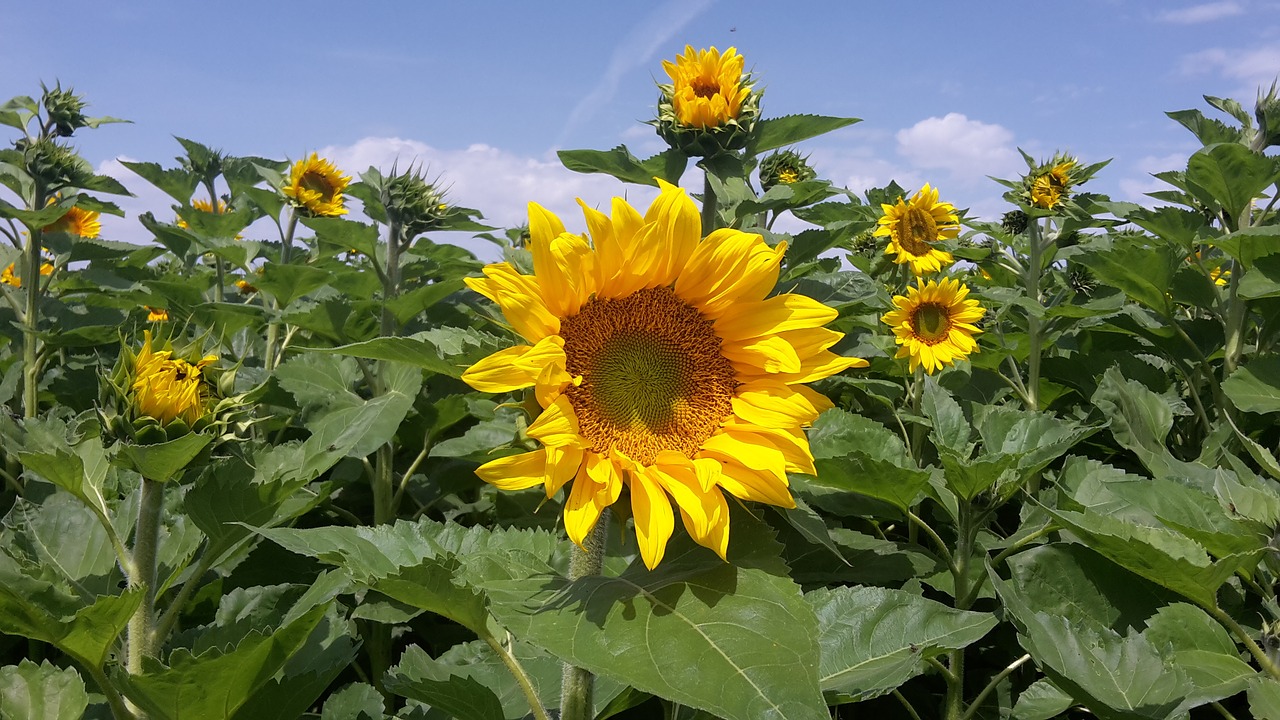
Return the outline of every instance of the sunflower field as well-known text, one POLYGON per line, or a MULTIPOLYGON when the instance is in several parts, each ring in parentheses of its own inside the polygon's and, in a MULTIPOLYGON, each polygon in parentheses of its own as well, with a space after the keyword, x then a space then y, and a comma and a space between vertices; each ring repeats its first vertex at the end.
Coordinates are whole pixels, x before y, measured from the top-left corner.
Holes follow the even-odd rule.
POLYGON ((561 151, 565 167, 652 189, 648 206, 606 196, 579 199, 583 217, 559 217, 530 197, 526 227, 490 228, 480 210, 453 205, 440 179, 416 165, 343 169, 315 153, 293 160, 233 156, 181 137, 176 161, 124 163, 174 202, 134 218, 155 240, 145 246, 101 237, 100 218, 128 188, 91 168, 72 144, 86 132, 109 133, 114 118, 86 116, 87 99, 59 85, 0 104, 0 269, 0 719, 100 719, 823 720, 833 718, 1280 718, 1280 221, 1280 103, 1275 85, 1253 107, 1207 95, 1208 107, 1167 113, 1203 144, 1144 206, 1089 192, 1106 158, 1028 157, 1025 175, 992 182, 1008 209, 997 223, 971 217, 930 184, 852 192, 823 179, 799 143, 858 120, 814 115, 771 117, 737 50, 687 49, 665 63, 652 125, 670 149, 642 160, 625 148, 561 151), (439 236, 466 232, 495 244, 503 261, 489 264, 439 236))

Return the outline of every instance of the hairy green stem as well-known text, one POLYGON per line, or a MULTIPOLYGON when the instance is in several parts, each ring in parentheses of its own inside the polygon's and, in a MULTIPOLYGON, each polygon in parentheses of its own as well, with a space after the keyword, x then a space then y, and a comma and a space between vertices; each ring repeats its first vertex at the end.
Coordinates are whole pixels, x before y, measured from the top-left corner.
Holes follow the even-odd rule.
POLYGON ((157 578, 157 555, 159 539, 160 520, 163 507, 165 484, 144 478, 142 482, 139 507, 129 579, 130 588, 144 587, 143 601, 129 622, 128 635, 127 669, 132 674, 141 673, 144 658, 155 656, 155 605, 157 578))
POLYGON ((912 720, 921 720, 921 717, 909 701, 897 688, 892 691, 893 695, 905 709, 912 720))
MULTIPOLYGON (((272 371, 278 364, 283 353, 283 348, 276 349, 279 339, 280 325, 279 320, 275 317, 279 309, 278 303, 272 299, 269 308, 272 312, 272 319, 268 324, 264 355, 264 369, 268 372, 272 371)), ((294 236, 299 218, 297 208, 291 208, 288 223, 282 237, 281 260, 282 265, 288 265, 294 236)))
MULTIPOLYGON (((23 329, 23 374, 24 378, 23 395, 23 410, 25 418, 35 418, 38 414, 38 398, 39 368, 37 360, 39 345, 38 335, 41 256, 43 229, 31 228, 22 260, 25 261, 22 280, 25 285, 25 304, 23 329)), ((37 190, 36 201, 44 203, 44 192, 37 190)))
MULTIPOLYGON (((967 610, 971 601, 969 595, 968 573, 971 560, 974 530, 973 525, 972 509, 968 501, 961 500, 958 506, 958 515, 956 545, 952 567, 954 587, 955 607, 960 610, 967 610)), ((947 683, 944 711, 944 717, 948 720, 960 720, 963 714, 963 698, 965 655, 964 649, 957 649, 948 653, 949 660, 948 665, 952 676, 947 683)))
POLYGON ((211 569, 214 559, 211 553, 206 549, 206 553, 202 555, 195 568, 165 611, 159 619, 155 632, 155 642, 157 647, 162 646, 175 626, 184 606, 191 596, 200 586, 199 580, 211 569))
POLYGON ((502 661, 517 682, 529 705, 535 720, 549 720, 548 714, 537 694, 527 673, 514 655, 503 644, 499 642, 490 634, 486 632, 482 638, 502 661))
MULTIPOLYGON (((1039 410, 1039 403, 1042 330, 1040 318, 1034 312, 1028 312, 1028 326, 1029 348, 1026 390, 1026 403, 1029 410, 1039 410)), ((1024 279, 1028 299, 1038 307, 1040 303, 1040 292, 1042 252, 1042 234, 1039 222, 1029 222, 1027 230, 1029 249, 1029 257, 1024 279)))
MULTIPOLYGON (((590 671, 565 663, 563 669, 561 695, 561 720, 590 720, 593 716, 593 692, 594 678, 590 671)), ((591 532, 586 535, 582 548, 575 547, 571 556, 570 579, 575 580, 600 574, 602 567, 607 536, 608 514, 604 513, 600 518, 591 532)))
POLYGON ((1006 678, 1022 665, 1031 660, 1031 654, 1024 654, 994 676, 970 704, 968 708, 964 713, 961 720, 971 720, 976 714, 984 700, 995 690, 999 683, 1006 678))
POLYGON ((1203 606, 1209 614, 1229 629, 1241 642, 1255 659, 1261 669, 1273 679, 1280 680, 1280 670, 1246 630, 1217 605, 1203 606))

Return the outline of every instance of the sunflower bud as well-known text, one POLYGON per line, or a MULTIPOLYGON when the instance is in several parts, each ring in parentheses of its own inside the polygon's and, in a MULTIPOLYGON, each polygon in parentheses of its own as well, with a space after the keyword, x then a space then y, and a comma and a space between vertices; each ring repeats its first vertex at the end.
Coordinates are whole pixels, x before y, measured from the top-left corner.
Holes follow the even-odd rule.
POLYGON ((1277 83, 1273 82, 1272 86, 1265 96, 1260 92, 1255 107, 1255 115, 1258 125, 1253 145, 1255 151, 1261 153, 1268 147, 1280 146, 1280 98, 1277 94, 1277 83))
POLYGON ((69 89, 64 91, 59 84, 53 89, 43 88, 42 104, 48 116, 48 121, 58 137, 71 137, 75 130, 88 125, 88 120, 82 112, 86 104, 82 98, 69 89))
POLYGON ((874 229, 868 229, 858 234, 853 238, 850 249, 852 253, 863 256, 870 259, 874 259, 879 256, 879 243, 874 233, 874 229))
POLYGON ((766 191, 779 184, 791 184, 815 179, 817 175, 815 170, 808 164, 808 156, 802 156, 790 150, 774 152, 762 161, 760 167, 760 180, 762 188, 766 191))
POLYGON ((435 183, 428 182, 420 172, 412 170, 393 176, 384 184, 381 201, 386 209, 389 221, 400 224, 405 238, 413 238, 425 232, 441 227, 449 206, 444 201, 444 194, 435 183))
POLYGON ((1025 212, 1018 210, 1014 210, 1005 213, 1002 217, 1001 222, 1002 229, 1007 233, 1011 235, 1018 235, 1026 230, 1028 222, 1028 218, 1025 212))
POLYGON ((1076 293, 1084 297, 1091 297, 1097 288, 1098 284, 1092 274, 1086 267, 1073 265, 1068 272, 1066 280, 1068 286, 1076 293))
POLYGON ((673 147, 689 156, 704 157, 745 147, 759 117, 760 92, 754 90, 751 76, 743 72, 743 58, 731 47, 722 56, 714 46, 708 50, 696 50, 687 45, 685 54, 677 56, 677 62, 663 61, 664 69, 673 82, 659 85, 660 93, 657 117, 653 123, 659 135, 673 147))
POLYGON ((32 139, 22 138, 15 143, 16 149, 22 153, 24 168, 31 177, 46 188, 59 188, 68 186, 81 187, 92 178, 93 173, 88 165, 72 148, 60 144, 51 138, 40 138, 32 139))
POLYGON ((1085 179, 1082 175, 1083 169, 1076 158, 1063 153, 1055 153, 1052 159, 1033 168, 1023 179, 1023 185, 1020 195, 1022 201, 1033 207, 1050 210, 1056 209, 1069 199, 1075 186, 1085 179))

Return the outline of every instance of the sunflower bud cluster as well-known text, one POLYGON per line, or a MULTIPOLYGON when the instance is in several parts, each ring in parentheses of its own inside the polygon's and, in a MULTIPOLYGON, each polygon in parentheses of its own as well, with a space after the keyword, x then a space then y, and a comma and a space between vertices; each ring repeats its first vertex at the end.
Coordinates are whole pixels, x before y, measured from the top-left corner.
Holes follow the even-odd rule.
POLYGON ((664 68, 673 82, 659 85, 660 93, 657 116, 653 122, 659 135, 672 147, 691 157, 708 157, 722 152, 740 150, 746 147, 760 114, 760 92, 754 88, 751 76, 743 72, 744 59, 731 47, 722 55, 715 47, 701 51, 687 45, 685 54, 677 56, 677 62, 664 61, 664 68))
POLYGON ((808 156, 802 156, 792 150, 785 150, 771 154, 762 161, 760 167, 760 180, 762 188, 766 191, 779 184, 791 184, 815 179, 817 175, 816 171, 808 164, 808 156))
POLYGON ((52 89, 43 88, 42 104, 47 114, 49 124, 58 137, 71 137, 76 130, 89 124, 88 118, 81 111, 87 106, 82 97, 76 95, 71 89, 63 90, 59 84, 52 89))
POLYGON ((56 142, 53 138, 39 137, 33 139, 23 138, 15 142, 15 149, 22 154, 24 168, 31 177, 46 188, 79 187, 83 186, 94 176, 90 167, 72 148, 56 142))
POLYGON ((1253 149, 1257 152, 1262 152, 1269 147, 1280 146, 1280 97, 1277 93, 1277 85, 1274 81, 1269 91, 1264 96, 1260 91, 1255 107, 1255 115, 1258 125, 1253 145, 1253 149))
POLYGON ((406 238, 412 238, 443 226, 448 207, 444 200, 444 193, 435 183, 429 182, 421 172, 412 170, 392 176, 383 187, 381 201, 386 209, 389 221, 400 225, 406 238))

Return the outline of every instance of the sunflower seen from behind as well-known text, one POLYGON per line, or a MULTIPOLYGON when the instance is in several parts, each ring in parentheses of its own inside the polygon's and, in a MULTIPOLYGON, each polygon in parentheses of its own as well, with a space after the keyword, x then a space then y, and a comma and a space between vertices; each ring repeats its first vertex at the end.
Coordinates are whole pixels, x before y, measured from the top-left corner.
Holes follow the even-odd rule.
POLYGON ((530 203, 530 242, 535 274, 523 275, 507 262, 486 266, 483 278, 467 279, 468 286, 496 303, 507 320, 528 343, 496 352, 467 369, 462 378, 477 390, 498 393, 531 388, 541 411, 526 433, 542 446, 535 450, 494 460, 476 469, 481 478, 505 491, 542 486, 549 498, 568 485, 564 514, 567 535, 580 546, 603 512, 628 489, 642 560, 651 569, 659 564, 674 528, 673 503, 692 539, 725 557, 729 540, 728 496, 792 508, 786 472, 815 472, 804 430, 831 402, 804 384, 868 363, 829 352, 843 334, 823 327, 837 312, 803 294, 773 295, 786 243, 771 248, 760 236, 723 228, 701 238, 699 212, 683 189, 661 182, 661 193, 644 215, 615 197, 610 216, 582 204, 589 236, 568 233, 559 218, 535 203, 530 203))
POLYGON ((893 297, 895 309, 885 314, 881 320, 891 327, 899 347, 895 358, 909 358, 911 372, 922 366, 929 375, 978 351, 974 335, 983 332, 975 325, 986 313, 976 300, 968 299, 969 288, 953 278, 945 278, 939 281, 931 280, 907 287, 907 294, 893 297))
POLYGON ((912 273, 917 276, 935 273, 955 262, 952 254, 935 246, 940 241, 957 237, 959 233, 959 219, 955 208, 951 203, 939 202, 939 191, 928 183, 909 199, 899 198, 896 204, 881 204, 883 213, 873 236, 890 238, 885 254, 894 255, 894 263, 909 264, 912 273))
POLYGON ((286 184, 282 189, 283 194, 288 197, 293 205, 314 216, 327 217, 335 217, 347 214, 344 192, 352 179, 344 174, 330 161, 319 157, 316 153, 312 153, 309 158, 297 161, 292 167, 286 184))

